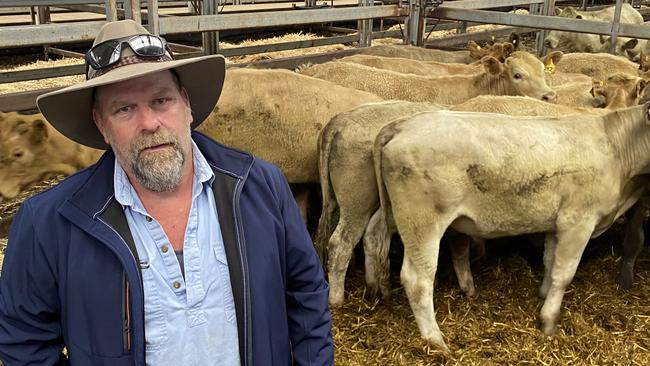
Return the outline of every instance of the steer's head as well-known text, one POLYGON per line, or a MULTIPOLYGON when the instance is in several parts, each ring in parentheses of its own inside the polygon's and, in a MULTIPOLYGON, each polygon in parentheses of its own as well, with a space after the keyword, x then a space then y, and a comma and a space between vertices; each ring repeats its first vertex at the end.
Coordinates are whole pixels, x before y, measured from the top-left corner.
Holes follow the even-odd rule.
POLYGON ((556 92, 549 87, 545 79, 545 67, 543 63, 533 55, 527 52, 519 51, 512 53, 502 64, 493 58, 491 60, 486 58, 482 60, 487 72, 494 75, 499 74, 499 78, 500 88, 504 91, 503 94, 527 96, 548 102, 555 103, 556 99, 556 92))
POLYGON ((639 104, 645 88, 649 83, 641 78, 623 73, 618 73, 609 77, 604 81, 594 80, 594 84, 592 90, 593 95, 600 103, 599 107, 605 107, 611 109, 623 108, 633 106, 639 104))
POLYGON ((0 171, 15 169, 26 169, 31 165, 38 154, 43 148, 48 136, 47 127, 45 122, 41 115, 37 115, 33 116, 23 115, 13 112, 7 113, 0 113, 0 171))

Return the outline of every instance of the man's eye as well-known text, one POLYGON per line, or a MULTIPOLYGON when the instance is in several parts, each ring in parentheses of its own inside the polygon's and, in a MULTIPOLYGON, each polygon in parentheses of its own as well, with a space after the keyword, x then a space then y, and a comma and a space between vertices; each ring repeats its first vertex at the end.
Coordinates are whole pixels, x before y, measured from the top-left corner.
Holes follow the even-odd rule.
POLYGON ((158 98, 154 100, 154 104, 161 105, 159 104, 163 104, 169 101, 169 99, 167 98, 158 98))
POLYGON ((118 114, 123 113, 127 113, 132 110, 131 106, 122 106, 117 109, 115 113, 118 114))

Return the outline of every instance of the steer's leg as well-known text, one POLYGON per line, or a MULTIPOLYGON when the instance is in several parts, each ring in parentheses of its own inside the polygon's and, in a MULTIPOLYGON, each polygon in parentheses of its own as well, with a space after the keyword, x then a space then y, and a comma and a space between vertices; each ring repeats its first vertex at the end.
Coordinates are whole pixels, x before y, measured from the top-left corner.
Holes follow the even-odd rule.
POLYGON ((446 352, 450 352, 445 343, 441 332, 435 318, 433 299, 433 292, 434 280, 437 268, 440 242, 445 230, 451 221, 438 217, 425 217, 427 213, 419 212, 411 212, 399 219, 395 217, 396 223, 404 245, 404 259, 401 274, 401 280, 404 287, 421 334, 424 339, 431 344, 440 348, 446 352))
POLYGON ((557 238, 557 242, 551 270, 551 284, 540 314, 543 332, 548 335, 554 334, 559 320, 562 300, 567 286, 570 284, 575 274, 583 252, 591 235, 596 221, 591 219, 588 223, 573 223, 558 226, 557 238))
POLYGON ((472 242, 472 238, 460 233, 450 231, 448 234, 449 244, 453 266, 461 289, 466 295, 470 297, 475 295, 475 289, 470 264, 470 247, 472 242))
POLYGON ((544 249, 543 260, 545 273, 539 292, 539 296, 542 298, 546 298, 551 285, 551 276, 555 252, 557 244, 556 233, 546 233, 544 245, 544 249))
POLYGON ((329 298, 330 305, 334 306, 338 306, 342 305, 344 297, 344 285, 346 272, 355 246, 361 238, 366 227, 369 217, 367 216, 359 218, 355 215, 349 215, 347 210, 345 210, 341 207, 339 221, 335 230, 329 240, 328 247, 328 278, 330 287, 329 298))
POLYGON ((389 253, 391 237, 393 232, 384 219, 382 210, 378 209, 371 217, 363 237, 363 241, 365 258, 366 282, 371 296, 375 296, 380 292, 386 298, 390 293, 390 285, 389 281, 390 273, 390 268, 389 253))
POLYGON ((641 199, 629 210, 631 216, 626 224, 625 231, 625 236, 623 244, 623 260, 621 266, 620 273, 617 279, 617 283, 623 288, 629 290, 632 286, 633 280, 634 266, 637 258, 643 249, 645 238, 643 223, 645 215, 645 207, 644 203, 641 199))

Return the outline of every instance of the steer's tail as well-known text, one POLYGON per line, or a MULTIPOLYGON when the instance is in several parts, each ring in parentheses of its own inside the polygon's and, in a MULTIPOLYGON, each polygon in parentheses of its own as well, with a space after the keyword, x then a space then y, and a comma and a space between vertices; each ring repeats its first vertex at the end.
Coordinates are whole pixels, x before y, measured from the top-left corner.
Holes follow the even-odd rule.
MULTIPOLYGON (((391 236, 395 231, 395 225, 393 221, 392 206, 384 178, 383 167, 384 169, 384 148, 393 138, 399 131, 399 126, 400 122, 410 117, 406 117, 395 120, 381 129, 375 140, 373 148, 373 154, 378 193, 380 199, 379 218, 376 226, 375 239, 376 248, 373 248, 372 254, 375 258, 378 269, 376 276, 379 284, 383 284, 388 283, 389 265, 389 254, 391 236)), ((388 293, 382 290, 385 296, 388 293)))
POLYGON ((336 227, 338 220, 338 203, 331 185, 329 169, 330 152, 335 139, 338 135, 338 130, 335 123, 338 114, 321 130, 318 140, 319 162, 319 177, 321 186, 322 198, 322 211, 315 237, 315 247, 321 259, 321 263, 326 267, 328 254, 327 249, 329 240, 336 227))

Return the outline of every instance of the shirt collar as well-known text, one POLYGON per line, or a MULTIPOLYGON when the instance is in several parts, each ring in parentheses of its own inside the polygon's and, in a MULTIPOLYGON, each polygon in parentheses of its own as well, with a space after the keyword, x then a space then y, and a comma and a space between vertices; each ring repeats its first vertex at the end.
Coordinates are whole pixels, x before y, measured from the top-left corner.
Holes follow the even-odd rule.
MULTIPOLYGON (((116 200, 123 206, 139 208, 144 211, 136 192, 130 182, 126 173, 118 161, 118 159, 115 159, 114 170, 114 188, 116 200)), ((193 198, 199 195, 203 188, 204 182, 211 186, 215 176, 213 171, 206 159, 193 140, 191 140, 192 154, 194 165, 194 173, 192 183, 193 198)))

